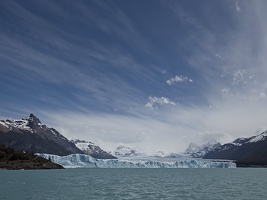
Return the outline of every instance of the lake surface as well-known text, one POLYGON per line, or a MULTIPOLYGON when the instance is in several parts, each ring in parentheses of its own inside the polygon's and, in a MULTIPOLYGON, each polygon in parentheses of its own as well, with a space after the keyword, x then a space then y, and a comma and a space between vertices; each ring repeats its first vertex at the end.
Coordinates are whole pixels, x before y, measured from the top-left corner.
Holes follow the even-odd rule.
POLYGON ((13 171, 0 170, 0 199, 22 200, 25 199, 39 200, 52 199, 74 199, 78 200, 83 199, 150 199, 177 199, 216 200, 220 199, 243 200, 262 200, 267 200, 267 169, 252 169, 239 168, 235 169, 76 169, 54 170, 13 171))

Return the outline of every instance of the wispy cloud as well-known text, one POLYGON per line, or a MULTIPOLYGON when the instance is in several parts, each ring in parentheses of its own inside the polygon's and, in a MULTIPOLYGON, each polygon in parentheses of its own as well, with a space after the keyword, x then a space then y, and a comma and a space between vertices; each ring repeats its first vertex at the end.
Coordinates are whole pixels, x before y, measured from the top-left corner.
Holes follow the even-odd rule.
POLYGON ((166 152, 176 152, 184 148, 186 148, 187 144, 181 146, 177 146, 177 141, 169 139, 179 136, 184 137, 182 133, 177 136, 177 127, 169 123, 154 119, 150 117, 138 117, 115 114, 85 114, 77 112, 70 112, 66 111, 61 113, 49 112, 45 111, 42 113, 44 119, 42 122, 50 126, 54 127, 68 138, 72 138, 74 137, 88 140, 94 142, 103 148, 110 151, 115 149, 121 144, 134 147, 145 152, 154 152, 158 150, 163 150, 166 152))
POLYGON ((222 91, 223 94, 228 94, 230 90, 228 89, 230 88, 223 88, 222 91))
POLYGON ((222 56, 219 54, 215 54, 215 57, 221 60, 223 60, 222 56))
POLYGON ((247 82, 244 80, 245 72, 247 71, 243 70, 239 70, 237 71, 233 74, 233 78, 232 83, 233 85, 237 85, 241 83, 244 84, 247 82))
MULTIPOLYGON (((177 17, 198 32, 198 34, 191 33, 191 34, 188 38, 192 39, 183 45, 190 47, 195 46, 195 42, 201 43, 197 48, 187 50, 192 53, 187 58, 188 62, 199 74, 198 78, 201 78, 202 85, 206 87, 200 89, 206 97, 213 95, 215 96, 220 94, 214 91, 220 91, 224 88, 228 88, 232 91, 238 92, 242 96, 250 96, 261 88, 262 88, 265 82, 264 75, 265 77, 267 73, 264 61, 264 55, 267 51, 265 43, 265 34, 267 33, 266 14, 263 8, 266 6, 266 2, 260 1, 262 2, 243 2, 250 11, 249 14, 242 12, 234 20, 230 21, 240 28, 234 30, 227 26, 226 25, 227 31, 222 34, 213 31, 213 26, 203 26, 203 22, 193 14, 191 12, 187 12, 181 5, 174 4, 171 9, 177 17), (259 30, 259 35, 255 34, 255 29, 259 30), (220 52, 220 54, 216 53, 214 58, 214 52, 220 52)), ((232 8, 230 3, 223 4, 227 11, 233 14, 232 8)), ((238 1, 237 0, 235 5, 240 9, 238 1)), ((216 18, 216 22, 223 20, 220 18, 216 18)))
POLYGON ((160 105, 168 105, 175 106, 176 104, 176 103, 172 101, 165 97, 148 97, 148 101, 145 105, 146 108, 154 109, 152 108, 159 108, 155 105, 159 104, 160 105))
POLYGON ((83 138, 96 143, 109 150, 114 150, 119 144, 123 144, 147 151, 152 151, 163 150, 167 152, 179 152, 186 149, 188 143, 193 142, 200 145, 211 139, 217 140, 220 142, 229 142, 237 137, 244 136, 249 136, 259 129, 265 127, 265 116, 267 111, 267 107, 265 102, 257 100, 246 100, 234 99, 226 95, 226 99, 214 99, 211 101, 212 107, 184 106, 178 104, 170 110, 161 110, 157 118, 147 115, 137 116, 139 117, 114 114, 89 114, 74 112, 62 111, 61 113, 50 111, 43 111, 44 122, 56 128, 63 134, 70 138, 72 137, 83 138), (258 113, 256 118, 253 113, 258 113))
POLYGON ((1 42, 1 51, 0 56, 9 70, 0 67, 0 73, 9 81, 16 82, 21 81, 25 88, 34 90, 35 85, 39 85, 47 90, 43 92, 37 90, 35 96, 41 99, 47 99, 57 107, 63 107, 62 99, 58 97, 56 88, 64 85, 65 92, 72 101, 70 108, 76 109, 83 107, 88 109, 88 103, 95 108, 110 110, 116 109, 125 112, 138 104, 142 105, 143 99, 147 96, 135 82, 140 82, 140 85, 147 83, 157 83, 155 76, 159 73, 154 68, 144 67, 137 58, 132 55, 128 46, 144 50, 144 55, 149 49, 148 45, 143 39, 123 11, 118 8, 102 2, 102 3, 95 1, 99 9, 109 13, 110 19, 105 16, 95 12, 87 12, 92 8, 86 3, 82 6, 79 4, 73 4, 73 9, 79 11, 79 17, 74 19, 68 19, 68 10, 62 8, 58 3, 42 2, 41 6, 34 3, 39 9, 52 7, 53 12, 51 14, 60 20, 69 20, 70 26, 76 23, 82 24, 84 28, 84 32, 79 32, 74 29, 68 30, 68 26, 52 21, 38 13, 34 12, 22 3, 14 2, 10 2, 3 5, 8 12, 12 13, 14 22, 10 22, 2 20, 4 26, 10 26, 14 23, 21 28, 21 31, 26 30, 28 34, 23 37, 20 36, 19 30, 8 33, 0 30, 1 42), (91 30, 105 32, 109 37, 113 38, 118 35, 123 42, 119 44, 112 44, 103 43, 101 39, 91 35, 91 30), (54 87, 46 87, 46 84, 54 85, 54 87), (33 37, 37 42, 32 42, 33 37), (104 23, 98 23, 100 19, 104 23), (14 81, 11 77, 17 77, 14 81))
POLYGON ((173 78, 171 78, 166 81, 167 84, 170 85, 171 85, 178 82, 191 82, 192 84, 193 80, 192 79, 187 77, 188 76, 179 75, 177 75, 173 78))
MULTIPOLYGON (((246 1, 247 7, 250 8, 250 15, 240 11, 238 17, 230 20, 220 16, 206 24, 191 12, 187 12, 179 3, 175 3, 168 8, 173 11, 173 15, 177 18, 177 24, 183 23, 188 28, 193 31, 186 32, 186 36, 183 40, 179 37, 176 44, 187 52, 186 59, 188 70, 192 70, 197 75, 198 83, 197 88, 193 92, 198 93, 197 98, 202 98, 206 101, 194 103, 189 102, 188 105, 178 104, 169 99, 178 99, 172 89, 175 87, 168 87, 173 93, 170 94, 163 89, 155 95, 149 97, 146 105, 148 112, 146 113, 140 109, 140 113, 137 113, 136 118, 121 116, 113 116, 115 121, 109 116, 99 116, 98 120, 92 122, 97 126, 99 131, 93 131, 87 136, 97 139, 96 135, 102 128, 106 131, 98 142, 106 144, 112 136, 118 136, 113 145, 121 138, 121 142, 139 146, 149 145, 151 149, 159 149, 159 147, 153 147, 150 142, 161 143, 163 132, 169 135, 165 137, 166 145, 162 143, 162 149, 170 150, 177 149, 177 151, 184 150, 189 142, 194 142, 200 144, 205 142, 210 138, 217 139, 221 142, 228 142, 237 137, 244 136, 250 136, 261 127, 266 127, 266 122, 267 105, 265 96, 267 92, 266 85, 265 87, 267 74, 266 65, 266 58, 267 52, 265 39, 267 34, 266 11, 265 12, 266 2, 262 2, 246 1), (119 126, 116 133, 109 131, 116 129, 104 125, 111 121, 117 124, 126 124, 130 128, 126 130, 119 126), (172 106, 171 109, 161 109, 157 114, 150 112, 152 108, 167 105, 172 106), (223 27, 227 30, 222 33, 216 25, 226 23, 223 27), (129 132, 130 141, 126 139, 125 132, 129 132), (214 52, 220 52, 217 56, 214 52), (160 97, 159 96, 166 96, 170 98, 160 97), (254 30, 258 30, 256 35, 254 30), (174 136, 170 140, 169 136, 174 136)), ((190 78, 182 75, 178 75, 169 79, 163 83, 170 85, 177 83, 190 82, 190 78)), ((234 14, 232 3, 225 3, 225 12, 232 12, 230 16, 234 14)), ((89 116, 87 115, 83 118, 93 120, 95 116, 89 116)), ((168 73, 164 74, 165 76, 171 71, 168 68, 168 73)), ((71 135, 71 131, 67 130, 68 134, 71 135)))
POLYGON ((236 11, 239 12, 241 11, 241 9, 239 5, 239 3, 240 2, 236 1, 235 6, 236 11))

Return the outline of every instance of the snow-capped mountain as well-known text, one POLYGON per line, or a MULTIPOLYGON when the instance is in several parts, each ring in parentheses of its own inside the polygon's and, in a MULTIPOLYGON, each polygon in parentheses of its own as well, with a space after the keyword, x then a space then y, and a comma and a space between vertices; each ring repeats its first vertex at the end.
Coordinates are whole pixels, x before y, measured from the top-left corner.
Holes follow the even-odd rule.
POLYGON ((190 143, 188 147, 184 153, 187 155, 190 155, 194 153, 199 152, 201 148, 197 145, 193 143, 190 143))
POLYGON ((199 146, 193 143, 190 143, 188 147, 184 153, 184 155, 196 158, 201 158, 206 154, 216 148, 222 145, 214 140, 211 141, 208 142, 208 143, 201 146, 199 146))
POLYGON ((152 157, 158 157, 163 158, 167 156, 163 151, 157 151, 156 153, 152 154, 152 157))
POLYGON ((77 148, 79 148, 81 150, 86 154, 91 156, 95 158, 102 159, 112 159, 117 158, 107 152, 103 150, 97 145, 91 142, 83 140, 71 140, 71 142, 75 144, 77 148))
POLYGON ((267 130, 258 135, 250 137, 250 138, 247 139, 249 140, 244 143, 254 143, 267 140, 267 130))
POLYGON ((237 146, 241 146, 241 145, 249 140, 248 138, 240 137, 242 138, 238 138, 231 143, 233 145, 237 146))
POLYGON ((254 136, 246 138, 238 138, 232 142, 231 143, 227 143, 214 149, 205 155, 204 158, 210 159, 225 159, 236 160, 240 163, 267 164, 267 131, 265 131, 260 134, 255 136, 254 136))
POLYGON ((184 156, 184 154, 178 153, 164 153, 163 151, 149 152, 146 153, 126 146, 121 145, 113 152, 113 156, 114 155, 121 158, 135 158, 133 159, 140 158, 152 158, 150 159, 157 158, 179 158, 184 156))
POLYGON ((121 158, 152 158, 150 159, 157 158, 178 158, 182 156, 184 156, 178 153, 172 153, 166 154, 162 151, 158 151, 154 153, 153 152, 147 153, 142 152, 130 147, 124 146, 120 145, 122 146, 117 147, 113 154, 114 155, 121 158))
POLYGON ((19 150, 27 151, 29 152, 48 153, 60 155, 66 155, 74 153, 81 153, 83 152, 79 149, 72 143, 55 129, 47 127, 47 126, 42 124, 38 118, 32 114, 27 117, 23 118, 19 120, 9 120, 11 119, 4 120, 0 120, 0 144, 3 144, 19 150))
POLYGON ((136 156, 140 155, 141 153, 136 150, 132 148, 120 145, 119 148, 118 146, 114 152, 114 155, 119 157, 123 157, 136 156))

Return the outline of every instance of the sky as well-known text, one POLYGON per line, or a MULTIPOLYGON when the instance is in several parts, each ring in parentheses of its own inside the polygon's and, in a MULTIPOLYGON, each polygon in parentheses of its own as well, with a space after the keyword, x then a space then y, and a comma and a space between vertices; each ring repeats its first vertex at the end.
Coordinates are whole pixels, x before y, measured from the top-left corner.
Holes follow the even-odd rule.
POLYGON ((216 0, 205 0, 201 1, 189 0, 176 1, 172 0, 112 0, 70 1, 32 0, 18 1, 0 1, 0 119, 19 119, 32 113, 39 117, 42 123, 55 128, 66 137, 71 139, 75 138, 88 140, 97 144, 110 152, 120 145, 132 147, 144 152, 180 152, 185 150, 189 143, 204 144, 212 139, 223 143, 230 142, 238 137, 248 137, 259 133, 267 128, 267 68, 266 64, 267 46, 267 1, 263 0, 216 0))

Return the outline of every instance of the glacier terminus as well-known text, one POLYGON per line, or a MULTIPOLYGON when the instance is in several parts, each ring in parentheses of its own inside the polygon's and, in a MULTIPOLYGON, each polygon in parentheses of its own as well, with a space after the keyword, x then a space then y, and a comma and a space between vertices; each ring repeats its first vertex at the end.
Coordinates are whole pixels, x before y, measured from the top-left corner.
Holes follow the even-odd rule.
POLYGON ((41 153, 37 155, 50 160, 55 163, 62 165, 65 168, 236 168, 236 164, 231 161, 223 161, 199 159, 193 159, 188 157, 174 158, 166 158, 144 157, 127 158, 111 159, 97 159, 85 154, 73 154, 65 156, 61 156, 41 153))

